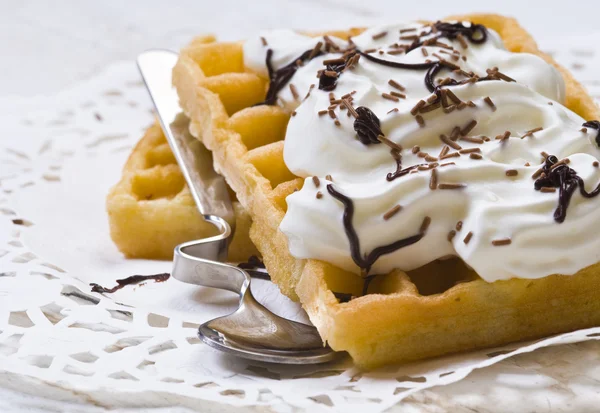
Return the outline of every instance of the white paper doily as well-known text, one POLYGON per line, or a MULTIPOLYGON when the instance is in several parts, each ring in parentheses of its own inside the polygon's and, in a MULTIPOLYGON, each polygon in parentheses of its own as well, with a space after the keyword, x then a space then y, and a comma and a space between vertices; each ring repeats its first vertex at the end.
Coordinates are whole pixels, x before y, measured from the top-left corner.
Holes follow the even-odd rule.
MULTIPOLYGON (((600 327, 525 344, 517 344, 366 373, 356 370, 347 359, 322 366, 289 367, 250 362, 223 355, 201 344, 196 335, 197 324, 233 310, 237 299, 232 293, 183 284, 175 280, 125 289, 109 297, 90 293, 89 281, 111 286, 115 279, 130 275, 169 272, 170 263, 142 260, 124 260, 110 241, 103 201, 110 186, 117 182, 123 162, 152 119, 150 104, 133 62, 112 65, 100 76, 51 98, 26 99, 0 99, 0 121, 8 126, 0 144, 0 385, 54 399, 90 403, 98 407, 179 407, 194 410, 233 406, 282 411, 298 408, 324 411, 361 409, 379 412, 406 401, 395 410, 431 409, 457 404, 455 394, 464 395, 463 405, 495 411, 485 400, 498 398, 507 403, 520 400, 514 393, 528 386, 548 398, 554 386, 597 394, 596 380, 600 380, 599 342, 600 327), (475 372, 487 393, 486 399, 474 399, 473 386, 469 379, 456 383, 474 371, 492 365, 512 372, 487 378, 490 368, 475 372), (557 347, 526 355, 548 345, 587 342, 583 344, 557 347), (553 358, 553 366, 539 361, 540 355, 553 358), (585 370, 583 384, 574 379, 582 375, 575 369, 585 370)), ((600 59, 584 47, 554 53, 557 59, 574 71, 596 97, 600 96, 600 79, 595 71, 600 59)), ((252 287, 259 300, 279 314, 304 322, 307 318, 298 305, 281 296, 272 284, 255 280, 252 287)))

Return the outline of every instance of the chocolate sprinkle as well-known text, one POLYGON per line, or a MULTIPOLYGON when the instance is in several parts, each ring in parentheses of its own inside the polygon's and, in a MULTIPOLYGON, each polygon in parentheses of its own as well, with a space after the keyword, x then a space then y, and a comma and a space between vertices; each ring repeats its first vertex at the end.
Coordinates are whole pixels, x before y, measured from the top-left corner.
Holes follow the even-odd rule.
POLYGON ((410 110, 411 115, 415 116, 421 108, 425 106, 426 104, 427 103, 423 100, 421 100, 410 110))
POLYGON ((485 142, 484 141, 482 138, 478 138, 469 136, 464 136, 460 138, 462 140, 473 143, 481 144, 485 142))
POLYGON ((394 96, 387 93, 382 93, 381 96, 386 99, 396 102, 400 101, 399 100, 399 98, 394 96))
POLYGON ((451 99, 455 104, 459 104, 463 102, 449 89, 446 89, 445 88, 447 97, 451 99))
POLYGON ((405 91, 405 87, 400 84, 392 79, 391 78, 388 82, 389 85, 401 91, 405 91))
POLYGON ((390 91, 390 95, 392 95, 392 96, 404 99, 406 99, 406 95, 405 94, 393 91, 390 91))
POLYGON ((470 153, 469 156, 471 159, 477 160, 481 160, 483 158, 482 155, 481 155, 477 153, 470 153))
POLYGON ((477 121, 475 120, 471 120, 460 132, 461 135, 464 136, 468 135, 475 127, 477 125, 477 121))
POLYGON ((389 33, 386 31, 379 33, 372 36, 373 41, 374 40, 377 40, 387 35, 389 33))
POLYGON ((449 145, 444 145, 438 156, 438 158, 440 158, 444 157, 448 153, 450 149, 449 145))
POLYGON ((383 215, 383 219, 387 221, 388 220, 400 211, 403 208, 399 205, 396 205, 388 211, 383 215))
POLYGON ((492 245, 495 246, 501 246, 510 245, 512 241, 511 240, 510 238, 506 238, 502 239, 492 240, 492 245))
POLYGON ((316 188, 318 188, 320 185, 320 181, 318 177, 313 175, 312 180, 316 188))
POLYGON ((402 147, 394 142, 389 140, 385 136, 381 135, 378 136, 379 141, 385 144, 392 149, 392 153, 394 156, 394 153, 398 154, 402 151, 402 147))
POLYGON ((441 183, 437 185, 438 189, 445 190, 462 189, 466 187, 466 185, 465 184, 447 183, 441 183))
POLYGON ((521 138, 521 139, 525 138, 529 136, 531 136, 535 133, 543 130, 543 127, 539 127, 532 129, 525 132, 525 133, 521 138))
POLYGON ((473 233, 471 230, 465 237, 463 240, 464 244, 468 244, 470 241, 473 235, 473 233))
POLYGON ((346 63, 344 58, 335 58, 333 59, 329 59, 322 61, 323 65, 342 64, 346 63))
POLYGON ((350 114, 356 118, 360 117, 359 116, 359 115, 353 107, 349 100, 343 97, 341 100, 342 104, 348 109, 350 114))
POLYGON ((440 157, 441 160, 450 158, 455 157, 460 157, 460 153, 458 152, 454 152, 446 154, 445 155, 440 157))
POLYGON ((437 171, 436 169, 432 169, 431 171, 431 175, 429 183, 429 187, 432 191, 433 190, 437 189, 437 179, 438 179, 437 175, 437 171))
POLYGON ((440 134, 440 140, 449 146, 456 150, 458 150, 462 149, 462 147, 451 139, 447 137, 448 136, 442 134, 441 136, 440 134))
POLYGON ((461 128, 459 126, 455 126, 452 131, 450 135, 450 139, 454 141, 456 141, 458 138, 459 137, 461 128))
POLYGON ((497 109, 497 108, 492 100, 488 95, 485 99, 484 97, 484 102, 493 110, 491 111, 496 111, 497 109))

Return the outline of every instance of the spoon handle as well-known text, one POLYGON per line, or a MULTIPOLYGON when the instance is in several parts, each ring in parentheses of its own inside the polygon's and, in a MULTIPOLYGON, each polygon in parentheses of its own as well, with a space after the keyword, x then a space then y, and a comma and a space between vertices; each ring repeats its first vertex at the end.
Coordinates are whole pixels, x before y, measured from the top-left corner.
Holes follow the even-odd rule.
POLYGON ((174 251, 173 269, 172 272, 173 277, 183 282, 199 285, 227 290, 238 294, 243 297, 250 284, 250 277, 242 269, 218 261, 224 260, 226 253, 226 240, 221 240, 218 236, 216 237, 193 241, 178 245, 174 251))
POLYGON ((209 221, 211 216, 221 217, 229 224, 233 232, 235 223, 234 212, 224 179, 214 171, 211 153, 196 139, 189 134, 189 119, 181 113, 177 94, 172 86, 172 70, 177 60, 177 53, 165 50, 149 50, 140 54, 137 59, 137 64, 153 102, 164 133, 185 178, 191 193, 200 212, 209 221))

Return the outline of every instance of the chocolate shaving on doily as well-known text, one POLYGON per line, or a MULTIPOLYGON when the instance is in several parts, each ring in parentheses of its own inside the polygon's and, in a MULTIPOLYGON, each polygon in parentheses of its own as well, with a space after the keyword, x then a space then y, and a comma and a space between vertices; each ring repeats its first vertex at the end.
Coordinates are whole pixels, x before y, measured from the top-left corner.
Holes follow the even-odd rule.
POLYGON ((129 285, 134 285, 139 284, 146 281, 153 280, 158 283, 167 281, 170 277, 170 273, 159 273, 161 274, 147 275, 135 275, 122 279, 116 280, 117 285, 111 288, 107 288, 100 285, 96 283, 90 283, 91 289, 92 292, 103 293, 113 293, 129 285))

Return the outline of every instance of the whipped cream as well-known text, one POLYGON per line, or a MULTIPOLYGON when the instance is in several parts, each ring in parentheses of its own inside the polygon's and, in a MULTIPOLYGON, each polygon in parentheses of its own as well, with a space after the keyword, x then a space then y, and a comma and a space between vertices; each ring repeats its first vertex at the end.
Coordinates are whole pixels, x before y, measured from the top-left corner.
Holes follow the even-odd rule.
MULTIPOLYGON (((600 168, 594 166, 600 152, 594 140, 598 131, 590 128, 582 130, 583 119, 562 105, 565 98, 565 85, 559 72, 538 56, 506 51, 498 34, 488 29, 488 39, 479 45, 470 41, 465 49, 460 40, 439 39, 461 53, 459 60, 450 59, 447 48, 434 45, 420 47, 407 53, 388 54, 392 43, 409 45, 413 40, 399 39, 401 29, 406 35, 429 31, 417 22, 369 29, 351 40, 362 51, 377 49, 371 56, 388 61, 414 64, 442 58, 482 77, 493 66, 517 82, 492 80, 448 87, 461 101, 475 104, 449 113, 439 109, 421 114, 424 125, 418 123, 411 111, 416 104, 432 95, 424 83, 425 70, 409 70, 385 66, 362 57, 356 66, 342 73, 333 92, 336 98, 352 92, 352 106, 366 106, 379 118, 381 129, 386 138, 402 147, 401 167, 437 163, 436 172, 419 169, 391 181, 385 177, 396 170, 396 162, 385 144, 365 145, 358 140, 353 126, 354 118, 347 116, 347 110, 334 109, 339 125, 329 115, 318 115, 330 105, 330 92, 318 89, 317 72, 325 68, 323 60, 339 58, 340 54, 322 54, 299 67, 288 84, 278 94, 278 104, 296 112, 287 126, 284 150, 284 162, 294 174, 306 178, 302 189, 287 197, 288 209, 280 227, 287 236, 291 253, 294 257, 320 259, 360 275, 361 269, 351 258, 351 246, 343 224, 344 205, 327 191, 327 185, 332 184, 336 191, 351 199, 354 205, 353 226, 360 242, 361 255, 368 254, 376 248, 419 233, 424 219, 429 218, 430 224, 419 241, 380 257, 371 267, 370 273, 384 273, 396 268, 407 271, 448 256, 458 256, 488 282, 515 277, 538 278, 556 273, 572 274, 600 260, 600 238, 595 235, 600 223, 600 198, 585 199, 576 191, 571 200, 565 222, 557 223, 553 216, 558 203, 558 193, 535 190, 532 176, 543 164, 542 152, 569 159, 569 167, 576 171, 591 192, 600 180, 600 168), (445 145, 439 135, 449 136, 456 125, 464 129, 473 121, 477 122, 466 138, 455 141, 465 152, 478 151, 435 161, 445 145), (396 101, 383 98, 382 94, 393 91, 406 95, 396 101), (465 185, 458 189, 440 189, 441 184, 465 185), (494 138, 510 130, 510 137, 502 141, 494 138), (402 92, 389 84, 390 79, 403 86, 402 92), (397 205, 402 206, 392 217, 384 218, 397 205), (430 154, 427 162, 419 152, 430 154), (314 183, 313 176, 319 177, 319 187, 314 183), (477 138, 490 137, 482 144, 477 138)), ((271 64, 275 70, 288 64, 323 40, 288 31, 261 32, 267 46, 260 37, 245 42, 244 51, 245 66, 267 77, 266 51, 272 49, 271 64)), ((442 70, 435 78, 461 78, 448 70, 442 70)), ((331 37, 332 42, 345 49, 347 42, 331 37)))

